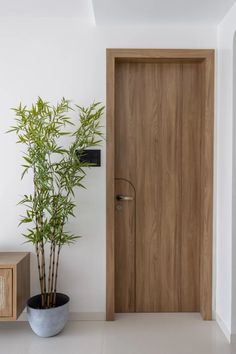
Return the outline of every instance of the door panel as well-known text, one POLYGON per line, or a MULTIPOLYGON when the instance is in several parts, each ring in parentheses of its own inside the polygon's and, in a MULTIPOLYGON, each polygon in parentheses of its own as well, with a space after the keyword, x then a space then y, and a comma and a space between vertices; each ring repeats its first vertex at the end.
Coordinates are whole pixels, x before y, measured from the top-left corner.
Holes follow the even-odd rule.
POLYGON ((162 310, 169 311, 175 311, 177 307, 176 288, 176 268, 175 237, 176 224, 175 205, 177 200, 178 185, 176 181, 177 170, 178 166, 176 162, 176 136, 178 109, 179 64, 164 64, 143 64, 142 74, 145 78, 144 89, 146 93, 142 102, 139 101, 142 106, 141 114, 137 116, 142 127, 137 133, 139 143, 137 144, 138 154, 138 166, 142 167, 136 178, 137 188, 137 250, 137 286, 136 290, 137 306, 136 311, 153 312, 162 310))
MULTIPOLYGON (((152 312, 199 311, 200 203, 200 153, 201 145, 202 85, 201 62, 184 63, 176 62, 163 63, 121 62, 116 64, 115 131, 115 178, 128 180, 135 189, 135 203, 127 204, 121 214, 116 211, 115 232, 115 282, 116 312, 152 312)), ((129 192, 123 182, 116 182, 117 189, 129 192)))

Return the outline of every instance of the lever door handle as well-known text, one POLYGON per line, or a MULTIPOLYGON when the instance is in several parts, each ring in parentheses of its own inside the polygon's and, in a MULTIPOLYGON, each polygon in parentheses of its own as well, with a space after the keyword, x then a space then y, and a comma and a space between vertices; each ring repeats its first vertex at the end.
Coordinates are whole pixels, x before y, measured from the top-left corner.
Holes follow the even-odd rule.
POLYGON ((116 198, 118 201, 132 201, 134 198, 131 196, 117 195, 116 198))

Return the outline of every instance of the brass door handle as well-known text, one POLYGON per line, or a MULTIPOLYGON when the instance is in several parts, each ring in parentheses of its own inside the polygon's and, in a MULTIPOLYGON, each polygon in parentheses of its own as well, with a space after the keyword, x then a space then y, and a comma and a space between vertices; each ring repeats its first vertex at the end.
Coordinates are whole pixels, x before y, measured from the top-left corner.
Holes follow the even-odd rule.
POLYGON ((118 201, 132 201, 134 198, 131 196, 117 195, 116 198, 118 201))

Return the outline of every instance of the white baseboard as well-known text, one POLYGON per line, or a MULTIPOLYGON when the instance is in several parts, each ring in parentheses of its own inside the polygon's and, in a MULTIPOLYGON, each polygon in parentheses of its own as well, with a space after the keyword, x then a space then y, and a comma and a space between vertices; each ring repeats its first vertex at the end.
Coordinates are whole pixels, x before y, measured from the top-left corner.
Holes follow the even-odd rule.
POLYGON ((103 312, 70 312, 69 315, 69 320, 74 321, 105 321, 106 319, 106 314, 103 312))
MULTIPOLYGON (((224 321, 220 318, 220 316, 216 313, 215 315, 216 321, 222 331, 229 343, 231 343, 231 342, 233 338, 231 337, 233 337, 230 332, 224 321)), ((235 336, 236 338, 236 335, 235 336)))
MULTIPOLYGON (((69 315, 69 320, 72 321, 105 321, 106 317, 105 313, 103 312, 70 312, 69 315)), ((27 321, 27 312, 25 311, 19 316, 18 321, 27 321)))

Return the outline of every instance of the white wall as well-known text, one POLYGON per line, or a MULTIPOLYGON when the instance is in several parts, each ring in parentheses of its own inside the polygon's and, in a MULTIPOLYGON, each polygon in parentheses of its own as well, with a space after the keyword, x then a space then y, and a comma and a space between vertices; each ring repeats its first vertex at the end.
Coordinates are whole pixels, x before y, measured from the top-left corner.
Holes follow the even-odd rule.
MULTIPOLYGON (((0 223, 1 227, 0 250, 33 250, 33 248, 22 244, 24 240, 20 235, 20 231, 17 227, 20 211, 16 204, 22 194, 29 189, 32 183, 30 179, 20 181, 21 146, 15 144, 15 136, 4 133, 13 122, 10 108, 15 106, 21 101, 29 103, 40 95, 46 99, 55 101, 63 96, 70 98, 82 104, 88 104, 94 100, 104 101, 104 85, 103 74, 104 70, 101 60, 98 65, 98 43, 95 28, 91 26, 79 26, 76 20, 26 20, 18 21, 6 21, 0 23, 0 46, 1 50, 0 67, 0 95, 1 99, 0 112, 1 120, 0 129, 1 161, 0 192, 0 223)), ((103 153, 103 167, 91 169, 88 174, 88 191, 82 192, 78 198, 78 217, 72 222, 71 229, 84 236, 75 246, 65 247, 62 253, 61 272, 59 282, 59 289, 71 295, 71 311, 96 312, 103 312, 105 307, 105 180, 104 157, 103 153)), ((38 292, 38 284, 35 267, 32 276, 32 293, 38 292)))
MULTIPOLYGON (((236 218, 233 216, 236 215, 236 33, 235 31, 233 41, 233 163, 232 170, 233 168, 232 179, 232 186, 233 190, 232 197, 233 198, 232 205, 232 253, 231 251, 232 257, 232 308, 231 315, 232 313, 231 324, 231 329, 234 337, 236 333, 236 218)), ((236 11, 235 16, 236 18, 236 11)))
MULTIPOLYGON (((1 99, 0 110, 1 121, 0 128, 0 161, 1 165, 0 186, 0 223, 1 227, 0 250, 33 250, 30 245, 22 245, 23 240, 17 227, 20 210, 16 205, 20 195, 31 189, 30 175, 24 182, 20 181, 21 146, 15 144, 15 137, 4 133, 13 122, 13 115, 9 108, 15 106, 21 101, 28 104, 39 95, 46 99, 55 101, 62 96, 67 97, 86 105, 95 99, 105 103, 105 47, 193 48, 216 48, 216 29, 212 27, 153 27, 149 28, 133 27, 120 28, 110 27, 94 27, 90 25, 82 25, 75 19, 52 19, 1 20, 0 25, 0 95, 1 99)), ((103 147, 102 167, 91 169, 88 174, 87 184, 88 190, 78 194, 78 210, 76 219, 71 224, 71 229, 84 236, 75 246, 64 249, 62 253, 61 273, 59 281, 59 290, 68 293, 71 297, 71 312, 105 312, 105 159, 103 147)), ((34 260, 33 260, 32 283, 32 294, 38 291, 37 279, 34 260)))
POLYGON ((236 249, 235 240, 236 225, 234 220, 234 216, 236 209, 236 186, 235 182, 236 172, 236 166, 234 161, 234 171, 232 161, 236 158, 235 153, 235 140, 236 128, 233 122, 233 74, 235 69, 233 59, 233 41, 236 28, 236 6, 235 4, 222 21, 218 28, 218 100, 217 139, 217 153, 218 157, 217 170, 217 248, 216 256, 217 258, 216 299, 216 305, 217 313, 223 322, 229 333, 236 333, 236 282, 235 278, 236 274, 235 253, 236 249))

